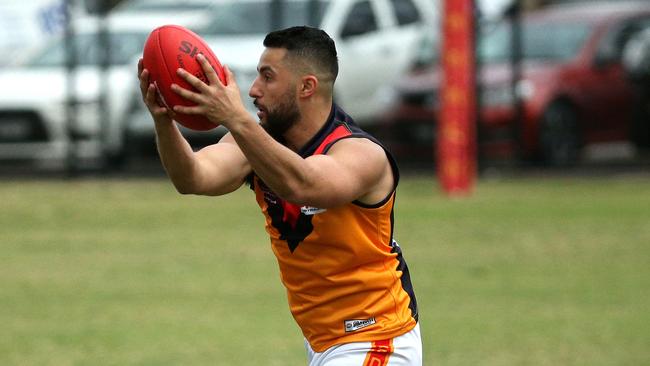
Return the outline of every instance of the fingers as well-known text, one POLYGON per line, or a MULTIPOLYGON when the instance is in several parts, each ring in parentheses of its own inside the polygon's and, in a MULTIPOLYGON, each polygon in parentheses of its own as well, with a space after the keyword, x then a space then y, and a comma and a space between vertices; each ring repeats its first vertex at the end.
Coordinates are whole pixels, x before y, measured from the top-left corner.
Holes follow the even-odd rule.
POLYGON ((174 83, 175 84, 171 84, 171 88, 174 92, 182 97, 187 100, 191 101, 195 103, 200 103, 201 101, 201 94, 192 91, 184 88, 174 83))
MULTIPOLYGON (((185 106, 179 105, 173 106, 173 113, 194 114, 200 114, 204 113, 204 109, 201 105, 203 104, 203 95, 187 89, 182 87, 177 84, 173 83, 171 86, 171 90, 185 99, 194 103, 198 105, 194 106, 185 106)), ((179 69, 179 75, 183 74, 188 75, 194 78, 194 76, 189 74, 185 70, 179 69)), ((204 83, 198 79, 196 79, 204 85, 204 83)), ((186 77, 186 81, 190 82, 189 81, 186 77)))
POLYGON ((204 114, 204 109, 200 106, 187 106, 177 105, 173 107, 173 112, 176 113, 195 115, 200 115, 204 114))
POLYGON ((141 58, 138 63, 138 77, 142 85, 143 79, 147 84, 149 75, 148 70, 145 69, 143 64, 143 60, 141 58))
POLYGON ((147 88, 149 87, 149 75, 148 70, 145 69, 140 72, 139 77, 140 89, 143 96, 145 96, 147 88))
POLYGON ((208 79, 210 85, 214 85, 221 84, 221 81, 218 76, 215 70, 203 54, 199 53, 196 58, 201 66, 203 71, 208 79))
POLYGON ((147 90, 145 101, 147 105, 152 116, 156 122, 171 122, 176 114, 171 110, 158 104, 157 97, 158 92, 154 84, 150 84, 147 90))
POLYGON ((227 65, 224 65, 224 69, 226 78, 226 84, 228 85, 232 85, 234 82, 235 84, 235 78, 234 74, 227 65))
POLYGON ((149 78, 150 80, 150 75, 148 70, 144 68, 143 59, 141 58, 138 63, 138 70, 139 86, 144 100, 146 101, 146 97, 147 91, 150 85, 149 78))
POLYGON ((141 93, 145 104, 149 110, 155 121, 171 121, 173 117, 174 113, 158 103, 157 96, 158 92, 155 84, 149 82, 150 76, 149 72, 144 66, 141 58, 138 63, 138 75, 141 93))
POLYGON ((155 92, 156 94, 155 85, 153 84, 149 84, 143 93, 144 99, 147 105, 151 105, 155 100, 155 92))
POLYGON ((177 75, 184 79, 184 80, 198 91, 202 93, 209 93, 209 86, 200 79, 181 68, 177 69, 177 70, 177 75))
POLYGON ((145 103, 149 108, 152 114, 156 115, 161 114, 167 113, 167 108, 163 107, 158 104, 156 98, 157 92, 156 88, 154 84, 149 84, 149 85, 144 93, 145 97, 145 103))

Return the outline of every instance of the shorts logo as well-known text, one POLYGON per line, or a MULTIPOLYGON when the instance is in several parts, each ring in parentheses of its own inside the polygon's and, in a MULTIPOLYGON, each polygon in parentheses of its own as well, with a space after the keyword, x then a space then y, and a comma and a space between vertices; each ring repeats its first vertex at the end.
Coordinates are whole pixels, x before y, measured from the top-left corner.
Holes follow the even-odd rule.
POLYGON ((353 332, 363 328, 367 327, 376 323, 375 317, 373 317, 368 319, 362 320, 357 319, 355 320, 347 320, 343 323, 345 323, 345 332, 353 332))
POLYGON ((302 206, 300 209, 302 214, 307 215, 313 215, 324 212, 327 210, 310 206, 302 206))

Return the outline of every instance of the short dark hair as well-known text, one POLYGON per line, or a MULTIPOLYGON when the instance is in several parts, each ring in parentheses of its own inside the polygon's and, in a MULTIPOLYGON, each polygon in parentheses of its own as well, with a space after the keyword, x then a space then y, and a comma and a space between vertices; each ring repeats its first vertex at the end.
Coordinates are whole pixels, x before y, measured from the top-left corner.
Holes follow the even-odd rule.
POLYGON ((338 61, 336 48, 334 42, 326 32, 320 29, 306 26, 296 26, 268 33, 263 42, 263 45, 268 48, 282 48, 287 49, 289 57, 295 57, 303 61, 317 72, 322 73, 329 77, 333 83, 337 76, 338 72, 338 61))

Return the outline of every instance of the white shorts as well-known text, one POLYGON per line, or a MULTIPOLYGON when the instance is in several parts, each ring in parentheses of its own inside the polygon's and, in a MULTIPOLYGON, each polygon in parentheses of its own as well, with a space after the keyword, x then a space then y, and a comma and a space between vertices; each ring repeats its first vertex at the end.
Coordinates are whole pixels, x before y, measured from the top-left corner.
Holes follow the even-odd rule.
POLYGON ((307 350, 309 366, 422 366, 422 346, 419 322, 414 329, 407 333, 396 338, 382 341, 368 342, 356 342, 337 345, 330 348, 321 353, 314 352, 305 340, 305 346, 307 350))

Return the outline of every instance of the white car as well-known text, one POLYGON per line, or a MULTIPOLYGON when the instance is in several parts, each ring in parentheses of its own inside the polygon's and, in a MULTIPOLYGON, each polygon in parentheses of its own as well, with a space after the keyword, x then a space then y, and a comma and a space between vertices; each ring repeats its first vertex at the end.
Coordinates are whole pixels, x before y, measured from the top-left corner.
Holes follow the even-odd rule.
MULTIPOLYGON (((62 167, 71 154, 81 163, 100 164, 117 161, 123 156, 126 119, 141 100, 137 87, 137 74, 134 56, 141 53, 145 41, 152 29, 169 21, 169 14, 162 18, 125 15, 108 17, 105 24, 109 32, 109 45, 110 62, 105 71, 105 79, 100 65, 103 53, 98 38, 99 22, 97 18, 85 17, 74 22, 77 35, 73 38, 77 54, 77 65, 74 75, 74 88, 68 89, 70 79, 65 68, 66 43, 63 37, 53 39, 43 47, 24 57, 20 64, 0 69, 0 129, 0 161, 19 160, 29 160, 46 167, 62 167), (67 119, 66 108, 69 89, 75 100, 78 112, 75 119, 67 119), (106 108, 100 108, 102 90, 106 91, 106 108)), ((191 14, 178 14, 174 19, 175 23, 192 28, 194 24, 201 25, 205 15, 191 14)))
POLYGON ((417 53, 417 46, 425 33, 435 31, 435 8, 432 0, 286 0, 282 1, 281 21, 273 25, 273 14, 268 0, 243 0, 215 5, 213 21, 210 27, 204 30, 206 40, 222 63, 228 65, 236 75, 245 100, 249 101, 248 90, 257 74, 256 66, 263 49, 262 40, 270 29, 306 24, 322 28, 335 40, 339 59, 339 74, 335 86, 335 102, 341 106, 362 125, 371 125, 381 112, 386 101, 384 92, 409 68, 417 53))
MULTIPOLYGON (((369 127, 375 122, 389 103, 386 99, 390 88, 415 60, 419 43, 426 34, 436 33, 437 0, 281 0, 281 11, 275 14, 270 0, 207 1, 205 11, 211 20, 208 26, 197 31, 205 39, 222 63, 228 66, 234 73, 242 94, 242 98, 253 116, 256 111, 247 93, 257 75, 257 64, 264 49, 263 40, 268 31, 296 25, 311 25, 324 29, 336 42, 339 60, 339 75, 335 84, 335 102, 343 107, 360 124, 369 127)), ((151 119, 143 106, 133 117, 129 126, 135 134, 152 140, 153 129, 151 119)), ((211 132, 194 132, 182 128, 183 132, 191 141, 198 137, 200 142, 215 140, 215 136, 225 132, 222 128, 211 132)), ((155 0, 133 0, 130 5, 155 7, 155 0)), ((201 0, 193 0, 193 4, 201 3, 201 0)))

